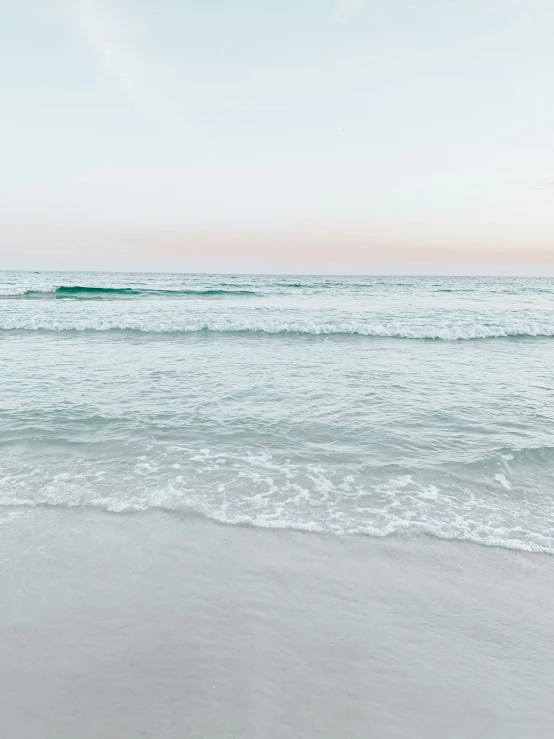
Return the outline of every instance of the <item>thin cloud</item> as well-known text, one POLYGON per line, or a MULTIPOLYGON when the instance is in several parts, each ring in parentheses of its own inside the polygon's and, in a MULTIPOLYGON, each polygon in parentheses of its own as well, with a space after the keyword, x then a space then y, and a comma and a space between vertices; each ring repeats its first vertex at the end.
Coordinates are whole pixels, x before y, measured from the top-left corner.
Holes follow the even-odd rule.
POLYGON ((536 185, 534 189, 539 190, 554 190, 554 181, 550 181, 536 185))
POLYGON ((365 0, 337 0, 332 12, 332 19, 338 22, 343 22, 350 16, 361 10, 365 4, 365 0))
POLYGON ((138 60, 120 41, 115 39, 110 32, 109 9, 95 0, 71 0, 71 4, 77 14, 84 33, 89 42, 96 48, 109 72, 119 83, 124 93, 134 106, 154 120, 167 132, 178 135, 184 134, 187 128, 178 111, 149 86, 138 60))

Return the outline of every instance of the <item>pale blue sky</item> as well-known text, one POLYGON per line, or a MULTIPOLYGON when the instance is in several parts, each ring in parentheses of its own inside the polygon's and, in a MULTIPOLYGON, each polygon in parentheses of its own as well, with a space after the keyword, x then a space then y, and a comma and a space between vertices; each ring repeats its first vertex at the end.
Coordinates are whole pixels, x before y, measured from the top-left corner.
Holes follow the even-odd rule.
POLYGON ((3 113, 0 125, 0 261, 5 268, 57 268, 295 271, 544 271, 554 259, 554 0, 47 0, 1 0, 0 48, 3 113))

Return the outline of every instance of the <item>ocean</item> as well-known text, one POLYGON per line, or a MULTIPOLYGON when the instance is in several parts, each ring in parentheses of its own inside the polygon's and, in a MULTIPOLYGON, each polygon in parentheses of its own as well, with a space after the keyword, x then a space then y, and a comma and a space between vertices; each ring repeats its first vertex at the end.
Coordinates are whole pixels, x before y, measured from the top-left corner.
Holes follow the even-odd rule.
POLYGON ((5 737, 367 737, 544 737, 554 730, 551 695, 554 523, 554 278, 276 276, 41 272, 4 272, 0 274, 0 620, 3 635, 0 728, 5 737))
POLYGON ((236 524, 375 536, 419 534, 539 552, 554 552, 552 489, 554 478, 554 279, 309 277, 72 273, 0 273, 0 504, 14 506, 90 506, 118 513, 156 508, 236 524))

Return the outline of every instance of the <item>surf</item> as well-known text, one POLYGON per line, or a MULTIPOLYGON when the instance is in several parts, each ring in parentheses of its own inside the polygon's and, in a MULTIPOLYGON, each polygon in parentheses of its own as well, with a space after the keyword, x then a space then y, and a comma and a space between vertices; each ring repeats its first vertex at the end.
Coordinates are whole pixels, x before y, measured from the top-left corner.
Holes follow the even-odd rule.
POLYGON ((207 297, 240 295, 238 296, 256 295, 256 291, 237 289, 166 289, 123 287, 109 287, 78 285, 61 285, 49 290, 27 290, 21 293, 5 294, 0 297, 6 298, 25 299, 62 299, 66 298, 77 299, 109 299, 147 297, 207 297))

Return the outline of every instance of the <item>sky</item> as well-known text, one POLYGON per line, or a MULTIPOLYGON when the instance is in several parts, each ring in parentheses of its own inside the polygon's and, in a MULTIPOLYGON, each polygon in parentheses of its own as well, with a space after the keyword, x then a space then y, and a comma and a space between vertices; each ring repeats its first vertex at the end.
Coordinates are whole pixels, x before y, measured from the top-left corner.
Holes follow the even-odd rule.
POLYGON ((140 0, 0 0, 0 83, 3 97, 0 133, 0 269, 68 269, 247 272, 515 274, 554 274, 554 0, 140 0))

